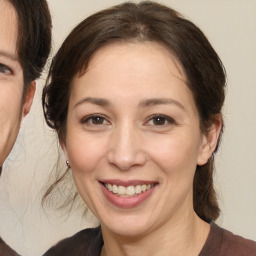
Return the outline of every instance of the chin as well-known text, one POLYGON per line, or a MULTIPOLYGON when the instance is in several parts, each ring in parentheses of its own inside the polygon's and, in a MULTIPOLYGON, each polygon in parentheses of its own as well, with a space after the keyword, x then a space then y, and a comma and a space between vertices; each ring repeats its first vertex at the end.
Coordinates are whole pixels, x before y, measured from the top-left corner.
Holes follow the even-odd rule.
POLYGON ((102 221, 102 225, 103 229, 106 229, 111 232, 119 236, 130 237, 130 238, 134 237, 143 236, 143 235, 148 233, 150 229, 151 226, 149 221, 146 221, 146 218, 143 216, 139 217, 138 215, 133 215, 135 216, 123 216, 119 218, 114 218, 113 216, 111 221, 106 221, 107 225, 105 225, 102 221))

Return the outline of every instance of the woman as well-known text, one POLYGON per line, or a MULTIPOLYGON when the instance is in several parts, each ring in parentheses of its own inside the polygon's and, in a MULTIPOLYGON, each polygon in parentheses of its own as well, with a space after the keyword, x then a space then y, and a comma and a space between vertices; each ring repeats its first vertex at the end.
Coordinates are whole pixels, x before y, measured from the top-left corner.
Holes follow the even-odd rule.
POLYGON ((234 235, 213 223, 219 215, 219 209, 213 185, 213 172, 214 154, 217 150, 223 126, 221 110, 224 102, 225 72, 220 59, 202 32, 192 23, 170 8, 153 2, 142 2, 138 4, 125 3, 92 15, 79 24, 69 35, 54 58, 43 94, 43 106, 47 124, 56 130, 79 193, 88 207, 100 221, 100 227, 81 231, 73 237, 65 239, 48 251, 45 255, 256 255, 256 243, 234 235))

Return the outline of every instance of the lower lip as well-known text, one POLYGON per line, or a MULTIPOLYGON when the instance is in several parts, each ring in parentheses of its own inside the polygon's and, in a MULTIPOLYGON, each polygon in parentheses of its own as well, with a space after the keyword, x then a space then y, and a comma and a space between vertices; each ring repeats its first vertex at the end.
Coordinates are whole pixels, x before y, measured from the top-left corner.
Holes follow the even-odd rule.
POLYGON ((111 192, 102 184, 101 183, 103 191, 103 192, 109 202, 118 207, 123 208, 130 208, 135 207, 139 205, 150 197, 154 190, 155 190, 156 186, 154 186, 150 189, 145 192, 138 194, 132 197, 121 197, 111 192))

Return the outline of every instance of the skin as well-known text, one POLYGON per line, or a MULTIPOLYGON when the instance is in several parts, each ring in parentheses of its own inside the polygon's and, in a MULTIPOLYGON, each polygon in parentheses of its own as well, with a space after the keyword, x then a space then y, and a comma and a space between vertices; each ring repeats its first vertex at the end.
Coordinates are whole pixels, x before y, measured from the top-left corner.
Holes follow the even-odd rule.
POLYGON ((221 124, 213 124, 209 133, 204 135, 200 130, 198 114, 192 94, 186 84, 186 79, 179 64, 171 55, 167 49, 156 43, 146 43, 132 42, 130 43, 116 43, 103 47, 95 53, 90 62, 87 71, 81 76, 77 76, 73 79, 68 111, 66 140, 62 144, 66 157, 70 162, 74 178, 78 191, 87 205, 101 222, 104 241, 102 255, 198 255, 206 240, 209 230, 209 225, 201 220, 195 213, 193 209, 193 179, 195 171, 197 165, 205 164, 215 148, 221 124), (134 207, 120 207, 115 205, 108 200, 103 192, 105 188, 100 182, 111 180, 116 180, 128 183, 132 181, 155 183, 149 198, 134 207))
POLYGON ((17 37, 17 15, 13 6, 8 1, 2 0, 0 2, 0 80, 0 129, 1 133, 0 140, 0 170, 2 169, 2 165, 10 152, 16 140, 22 119, 26 116, 30 109, 35 91, 35 81, 32 82, 24 100, 23 97, 23 92, 24 88, 23 79, 23 70, 19 61, 16 49, 17 37))

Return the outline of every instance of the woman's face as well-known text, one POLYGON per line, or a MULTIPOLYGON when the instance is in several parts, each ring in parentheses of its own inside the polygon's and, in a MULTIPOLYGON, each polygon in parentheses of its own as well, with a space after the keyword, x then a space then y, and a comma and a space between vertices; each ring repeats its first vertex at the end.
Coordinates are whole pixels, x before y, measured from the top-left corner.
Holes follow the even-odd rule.
POLYGON ((186 79, 179 64, 175 62, 168 50, 156 43, 135 43, 118 43, 106 46, 97 51, 93 57, 85 74, 75 77, 71 86, 71 92, 68 112, 66 141, 63 147, 67 158, 70 162, 74 178, 78 191, 87 205, 101 222, 105 229, 120 235, 142 235, 164 226, 168 226, 193 214, 193 178, 197 165, 206 163, 211 154, 207 137, 200 132, 198 113, 191 93, 186 84, 186 79))

